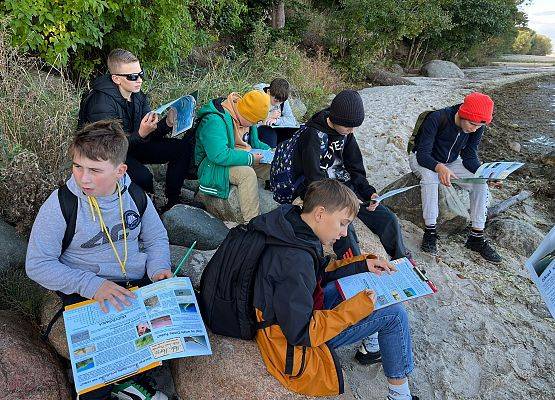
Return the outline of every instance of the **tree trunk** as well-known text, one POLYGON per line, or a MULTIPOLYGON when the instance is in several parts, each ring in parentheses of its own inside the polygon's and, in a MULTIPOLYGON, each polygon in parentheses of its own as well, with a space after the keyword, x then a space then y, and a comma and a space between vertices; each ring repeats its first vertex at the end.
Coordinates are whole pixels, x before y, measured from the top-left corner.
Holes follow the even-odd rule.
POLYGON ((280 29, 284 28, 285 24, 285 8, 284 1, 280 1, 272 7, 271 14, 272 28, 275 29, 280 29))

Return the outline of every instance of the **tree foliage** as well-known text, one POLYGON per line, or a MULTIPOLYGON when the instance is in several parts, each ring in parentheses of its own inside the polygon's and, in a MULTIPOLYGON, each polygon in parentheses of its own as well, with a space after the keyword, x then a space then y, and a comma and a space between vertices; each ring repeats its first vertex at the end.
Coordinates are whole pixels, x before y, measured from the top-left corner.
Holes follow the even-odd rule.
POLYGON ((10 26, 14 33, 14 44, 25 50, 43 57, 50 64, 56 66, 70 65, 82 73, 87 74, 104 59, 106 52, 115 47, 124 47, 137 54, 147 65, 159 67, 176 66, 180 58, 186 57, 194 45, 216 39, 221 32, 230 32, 239 28, 241 24, 241 14, 247 10, 243 0, 148 0, 4 0, 0 5, 0 13, 8 17, 10 26))

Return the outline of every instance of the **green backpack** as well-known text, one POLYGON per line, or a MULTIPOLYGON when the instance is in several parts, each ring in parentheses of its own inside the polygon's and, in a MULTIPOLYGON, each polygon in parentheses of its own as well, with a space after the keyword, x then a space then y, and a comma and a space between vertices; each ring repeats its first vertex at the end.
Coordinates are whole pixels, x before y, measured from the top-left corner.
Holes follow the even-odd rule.
MULTIPOLYGON (((418 142, 419 134, 420 136, 422 126, 426 118, 433 112, 438 111, 435 109, 427 110, 421 113, 418 117, 416 122, 411 136, 408 142, 407 151, 410 155, 418 142)), ((440 112, 440 121, 439 130, 442 130, 446 128, 448 124, 448 117, 445 112, 440 112)))

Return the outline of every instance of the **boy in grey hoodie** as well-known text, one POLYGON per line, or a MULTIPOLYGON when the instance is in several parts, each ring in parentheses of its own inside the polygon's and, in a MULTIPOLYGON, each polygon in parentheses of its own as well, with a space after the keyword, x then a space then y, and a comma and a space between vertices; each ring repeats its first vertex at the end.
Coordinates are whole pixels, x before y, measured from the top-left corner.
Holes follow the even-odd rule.
MULTIPOLYGON (((66 186, 77 198, 77 211, 74 236, 66 249, 62 251, 62 243, 66 229, 66 222, 62 213, 57 189, 53 192, 40 209, 31 232, 26 260, 26 272, 30 278, 48 289, 58 291, 65 305, 88 299, 96 299, 103 311, 107 311, 106 301, 120 311, 123 305, 129 305, 128 297, 136 297, 128 288, 134 284, 141 284, 172 277, 167 233, 150 199, 146 196, 146 208, 142 216, 129 192, 130 179, 126 174, 127 167, 124 163, 128 145, 126 136, 118 122, 111 120, 104 120, 86 126, 76 134, 69 150, 73 160, 72 175, 66 186)), ((107 387, 82 395, 80 399, 109 399, 112 387, 107 387)), ((157 392, 151 395, 153 399, 168 399, 164 394, 157 392)))

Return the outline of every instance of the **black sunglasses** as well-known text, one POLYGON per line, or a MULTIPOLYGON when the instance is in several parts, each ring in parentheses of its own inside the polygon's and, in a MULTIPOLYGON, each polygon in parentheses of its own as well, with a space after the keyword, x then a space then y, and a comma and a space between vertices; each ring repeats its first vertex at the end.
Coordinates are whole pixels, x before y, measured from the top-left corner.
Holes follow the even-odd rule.
POLYGON ((145 77, 145 72, 143 71, 138 72, 140 73, 121 74, 113 74, 111 75, 121 76, 125 77, 128 81, 137 81, 139 77, 142 79, 146 78, 145 77))

